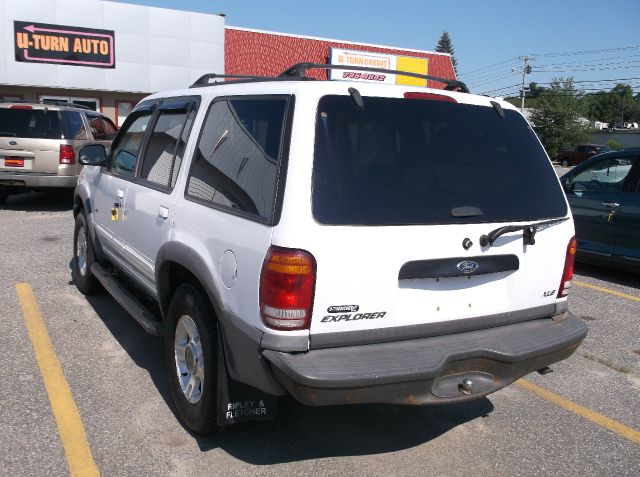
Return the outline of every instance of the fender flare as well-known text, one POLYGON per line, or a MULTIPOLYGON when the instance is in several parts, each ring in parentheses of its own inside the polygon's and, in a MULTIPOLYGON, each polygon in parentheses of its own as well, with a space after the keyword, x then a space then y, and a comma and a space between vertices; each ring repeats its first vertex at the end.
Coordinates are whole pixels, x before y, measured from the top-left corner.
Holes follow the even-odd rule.
POLYGON ((213 277, 205 265, 204 261, 194 249, 184 244, 177 242, 167 242, 160 249, 157 256, 155 266, 155 278, 157 286, 158 297, 163 315, 164 315, 171 299, 171 295, 169 275, 170 271, 170 264, 174 263, 183 267, 193 274, 204 290, 218 317, 222 316, 223 311, 220 306, 220 297, 215 289, 213 277))
POLYGON ((214 279, 200 255, 192 248, 180 242, 167 242, 161 248, 156 258, 155 277, 159 303, 164 317, 171 299, 170 280, 170 264, 175 263, 189 271, 196 279, 206 294, 213 308, 221 332, 227 371, 234 380, 247 384, 270 394, 279 395, 284 394, 284 389, 277 381, 273 375, 269 364, 261 355, 261 343, 263 332, 251 326, 240 319, 233 316, 223 309, 220 296, 216 289, 214 279))

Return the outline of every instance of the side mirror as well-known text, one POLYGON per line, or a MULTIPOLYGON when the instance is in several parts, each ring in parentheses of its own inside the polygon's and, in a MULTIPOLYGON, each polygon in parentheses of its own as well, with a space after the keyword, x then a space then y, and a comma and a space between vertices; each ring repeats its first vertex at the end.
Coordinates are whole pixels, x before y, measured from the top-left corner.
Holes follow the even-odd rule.
POLYGON ((572 191, 572 186, 571 182, 572 182, 570 177, 565 177, 561 179, 561 184, 564 191, 568 193, 572 191))
POLYGON ((106 164, 107 160, 107 153, 105 148, 103 145, 95 144, 91 144, 82 147, 79 152, 79 162, 83 165, 98 166, 102 166, 106 164))

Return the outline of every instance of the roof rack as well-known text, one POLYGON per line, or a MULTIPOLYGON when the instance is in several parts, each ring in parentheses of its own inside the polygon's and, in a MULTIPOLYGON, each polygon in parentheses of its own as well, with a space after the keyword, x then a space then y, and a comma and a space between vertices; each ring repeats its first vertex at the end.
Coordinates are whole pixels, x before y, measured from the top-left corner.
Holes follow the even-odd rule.
POLYGON ((305 62, 296 64, 286 70, 279 75, 280 78, 288 78, 293 77, 304 78, 307 70, 312 69, 336 69, 354 71, 374 72, 399 75, 429 80, 443 83, 446 85, 445 89, 453 91, 457 90, 462 92, 469 93, 468 87, 461 81, 442 78, 418 73, 396 70, 369 67, 351 66, 305 62))
POLYGON ((457 80, 452 80, 418 73, 396 70, 367 67, 337 65, 305 62, 293 65, 276 77, 271 77, 251 75, 228 75, 213 73, 203 75, 192 84, 189 88, 194 88, 211 86, 222 81, 211 81, 219 79, 223 80, 230 79, 235 83, 248 82, 287 81, 314 80, 314 78, 307 77, 305 74, 308 69, 335 69, 383 73, 412 77, 439 82, 445 84, 445 90, 469 93, 469 90, 465 83, 457 80))
POLYGON ((221 79, 245 80, 256 81, 264 81, 273 80, 273 77, 268 77, 252 75, 228 75, 213 73, 204 74, 193 83, 190 88, 210 86, 213 84, 220 82, 218 81, 212 81, 210 80, 221 79))
POLYGON ((91 111, 96 111, 91 108, 87 106, 71 103, 65 101, 59 100, 49 100, 45 101, 41 100, 26 100, 22 99, 10 100, 0 99, 0 103, 23 104, 39 104, 65 107, 83 109, 91 111))

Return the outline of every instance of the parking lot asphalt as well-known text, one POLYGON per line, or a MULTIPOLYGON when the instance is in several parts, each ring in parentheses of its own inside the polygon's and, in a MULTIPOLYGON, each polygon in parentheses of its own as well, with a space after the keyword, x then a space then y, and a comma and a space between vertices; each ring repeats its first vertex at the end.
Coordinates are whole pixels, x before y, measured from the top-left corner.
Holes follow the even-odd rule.
POLYGON ((176 419, 166 380, 161 339, 149 336, 106 294, 86 298, 77 291, 70 277, 73 223, 70 197, 50 197, 40 193, 12 197, 0 209, 0 348, 0 366, 6 371, 0 390, 0 462, 2 475, 69 475, 74 461, 85 476, 95 471, 108 476, 149 475, 425 475, 638 475, 640 456, 640 276, 578 264, 569 301, 569 310, 586 319, 591 330, 584 343, 570 359, 553 366, 554 372, 546 375, 531 374, 523 381, 464 406, 420 407, 368 405, 320 408, 305 407, 287 399, 282 402, 278 421, 242 425, 234 432, 206 437, 192 436, 176 419), (63 379, 52 390, 50 380, 56 378, 55 363, 40 359, 41 342, 34 339, 19 289, 30 289, 63 379), (86 443, 64 440, 79 427, 86 437, 86 443), (57 402, 66 385, 73 405, 57 402), (80 420, 73 424, 65 413, 75 405, 80 420), (85 445, 92 462, 78 461, 85 445))

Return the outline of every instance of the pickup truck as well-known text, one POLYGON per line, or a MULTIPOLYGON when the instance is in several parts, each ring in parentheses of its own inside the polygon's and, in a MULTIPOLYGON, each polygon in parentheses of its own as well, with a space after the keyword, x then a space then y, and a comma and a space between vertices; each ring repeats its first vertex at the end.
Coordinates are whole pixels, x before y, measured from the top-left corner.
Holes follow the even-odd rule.
POLYGON ((555 160, 564 167, 574 166, 575 165, 582 162, 596 154, 612 151, 610 147, 606 145, 594 144, 578 144, 574 150, 563 150, 559 152, 555 160))

